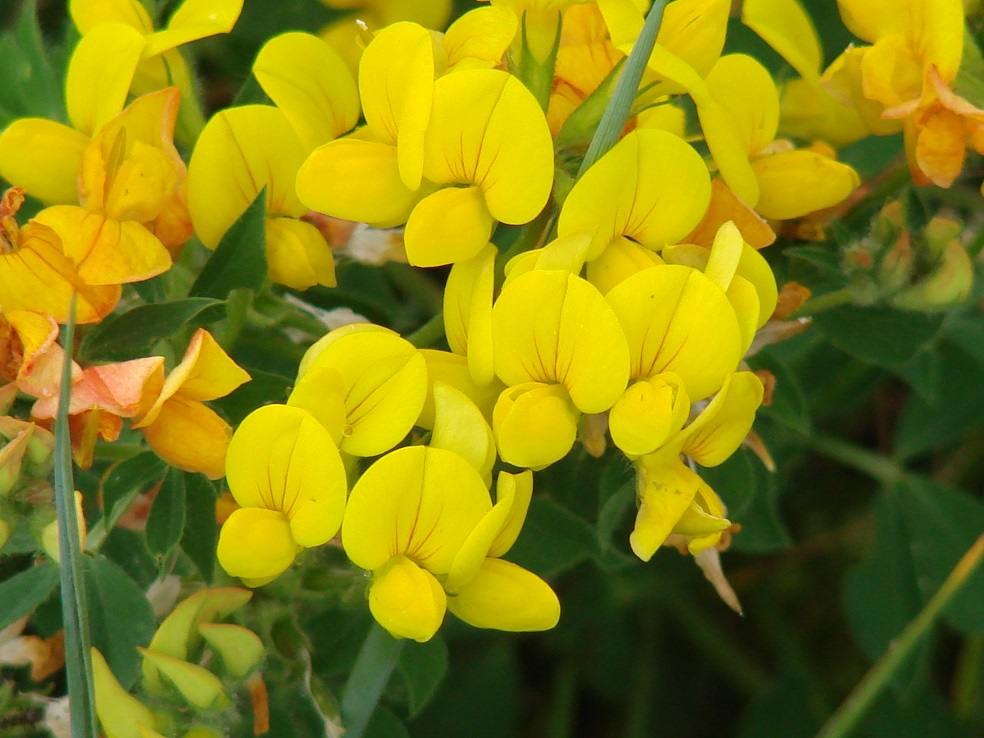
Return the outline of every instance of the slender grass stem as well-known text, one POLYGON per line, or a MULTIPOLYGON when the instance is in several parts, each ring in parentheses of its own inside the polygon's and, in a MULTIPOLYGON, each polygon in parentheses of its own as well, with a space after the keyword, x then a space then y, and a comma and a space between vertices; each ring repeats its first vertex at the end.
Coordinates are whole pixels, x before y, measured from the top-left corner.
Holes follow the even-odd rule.
POLYGON ((341 700, 341 712, 346 738, 362 738, 384 690, 397 663, 405 641, 393 637, 375 622, 366 638, 347 681, 341 700))

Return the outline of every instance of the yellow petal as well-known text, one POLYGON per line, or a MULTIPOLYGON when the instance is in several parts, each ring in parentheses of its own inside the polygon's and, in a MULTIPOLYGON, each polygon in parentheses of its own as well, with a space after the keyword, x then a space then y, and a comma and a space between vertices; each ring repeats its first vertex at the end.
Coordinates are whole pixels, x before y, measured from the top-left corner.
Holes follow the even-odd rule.
POLYGON ((698 401, 718 390, 728 373, 735 369, 741 356, 741 334, 735 313, 722 290, 698 271, 687 267, 668 264, 647 269, 627 278, 605 296, 621 323, 630 351, 631 376, 636 378, 649 377, 665 372, 673 372, 679 375, 692 402, 698 401))
POLYGON ((289 406, 303 408, 313 415, 329 433, 336 446, 341 443, 346 420, 343 379, 339 371, 330 367, 315 367, 299 376, 287 402, 289 406))
POLYGON ((214 249, 224 234, 265 187, 267 213, 297 217, 307 212, 294 193, 294 180, 305 155, 301 144, 284 114, 271 106, 251 105, 225 109, 211 118, 198 138, 188 169, 188 192, 189 208, 196 233, 206 247, 214 249))
POLYGON ((508 497, 512 499, 506 521, 498 535, 493 541, 489 551, 489 556, 494 557, 502 556, 513 546, 519 535, 527 515, 533 492, 533 475, 531 471, 527 470, 518 474, 512 474, 505 472, 500 472, 497 479, 497 501, 508 497))
POLYGON ((330 288, 337 285, 332 252, 325 238, 315 226, 297 219, 280 217, 266 219, 266 253, 270 278, 274 281, 297 290, 305 290, 319 284, 330 288))
POLYGON ((566 387, 575 406, 584 413, 603 412, 612 406, 624 390, 628 376, 628 351, 617 320, 598 291, 586 281, 567 272, 535 270, 516 278, 500 295, 493 308, 493 336, 496 373, 508 386, 530 381, 547 383, 558 382, 566 387))
POLYGON ((594 232, 594 243, 587 256, 589 261, 601 256, 606 246, 623 235, 650 249, 659 250, 666 244, 678 241, 698 224, 710 200, 710 179, 705 165, 694 149, 674 135, 659 130, 637 130, 622 139, 582 176, 568 195, 558 221, 558 235, 563 236, 582 231, 594 232))
POLYGON ((494 369, 492 357, 491 314, 493 299, 495 259, 498 253, 494 245, 488 244, 472 260, 456 261, 449 274, 445 289, 443 303, 443 314, 446 336, 451 350, 467 357, 473 380, 480 386, 488 385, 494 378, 494 369))
POLYGON ((72 20, 79 32, 85 36, 94 26, 104 23, 122 23, 130 26, 146 35, 153 32, 153 23, 143 4, 138 0, 119 0, 111 2, 93 2, 93 0, 70 0, 68 7, 72 20))
POLYGON ((258 635, 243 626, 225 623, 203 623, 198 630, 210 649, 220 656, 226 674, 237 680, 246 678, 266 657, 266 647, 258 635))
POLYGON ((225 475, 226 452, 232 432, 231 427, 213 411, 200 402, 179 397, 173 397, 161 406, 153 423, 142 428, 142 432, 151 448, 169 464, 185 471, 200 472, 212 479, 218 479, 225 475))
POLYGON ((280 405, 269 405, 254 411, 242 422, 229 446, 226 469, 230 491, 240 506, 280 511, 287 518, 293 540, 305 548, 324 544, 336 534, 340 526, 347 490, 346 476, 341 459, 328 433, 317 420, 303 409, 280 405))
POLYGON ((476 405, 462 393, 449 385, 436 381, 433 390, 435 409, 435 421, 430 443, 430 447, 447 449, 454 452, 469 462, 487 482, 491 482, 491 471, 496 458, 495 443, 491 429, 476 405))
POLYGON ((262 88, 289 120, 306 150, 310 151, 352 129, 359 120, 360 105, 355 80, 342 59, 330 46, 317 37, 306 33, 293 32, 279 35, 268 41, 260 50, 253 65, 253 73, 262 88))
POLYGON ((422 267, 440 266, 474 258, 487 244, 491 236, 494 220, 488 209, 481 189, 474 187, 441 189, 421 200, 414 208, 408 219, 404 235, 407 257, 410 264, 422 267))
POLYGON ((553 180, 553 144, 544 114, 533 96, 518 79, 503 71, 478 69, 461 71, 443 77, 434 84, 433 113, 425 144, 424 175, 437 184, 468 183, 480 186, 489 212, 497 220, 511 224, 521 224, 532 220, 546 204, 553 180))
POLYGON ((390 227, 405 223, 418 200, 425 194, 406 186, 400 176, 396 148, 388 144, 351 138, 343 138, 323 145, 310 154, 297 173, 296 184, 298 197, 308 208, 340 219, 367 223, 380 227, 390 227))
POLYGON ((143 34, 130 26, 119 23, 105 23, 92 28, 77 45, 69 63, 66 75, 66 104, 69 118, 74 128, 89 136, 94 135, 103 124, 122 110, 136 67, 144 48, 145 40, 143 34))
POLYGON ((214 709, 223 709, 229 705, 229 699, 224 690, 222 682, 217 676, 201 666, 166 655, 156 653, 148 649, 137 647, 144 659, 151 662, 174 686, 187 703, 201 710, 214 709))
POLYGON ((839 204, 860 184, 860 178, 852 167, 810 150, 791 150, 759 158, 751 163, 761 189, 761 197, 755 209, 766 218, 780 220, 800 217, 809 213, 839 204))
POLYGON ((739 139, 749 154, 754 154, 769 145, 775 137, 779 122, 779 96, 771 76, 762 64, 753 58, 743 54, 730 54, 720 58, 706 78, 706 84, 711 95, 730 115, 739 139))
POLYGON ((101 652, 94 647, 90 649, 97 712, 101 726, 109 738, 140 738, 139 725, 153 726, 157 723, 151 710, 127 692, 117 680, 101 652))
POLYGON ((48 204, 74 204, 78 202, 78 171, 80 159, 89 139, 86 135, 60 123, 39 118, 25 118, 13 121, 0 136, 0 177, 17 186, 48 204))
POLYGON ((742 22, 769 44, 802 77, 815 85, 819 83, 819 72, 823 65, 823 57, 819 39, 811 20, 798 0, 746 0, 742 7, 742 22))
POLYGON ((623 236, 621 236, 607 246, 600 257, 588 263, 586 272, 588 281, 598 288, 602 294, 606 294, 615 286, 631 275, 650 267, 663 264, 665 260, 658 254, 623 236))
POLYGON ((761 311, 758 295, 752 283, 740 276, 736 275, 730 284, 726 294, 734 310, 740 326, 742 339, 741 344, 742 356, 747 352, 753 342, 761 311))
POLYGON ((358 566, 374 572, 395 556, 405 555, 435 575, 442 576, 447 574, 458 551, 470 533, 492 506, 485 484, 473 466, 455 453, 442 449, 417 446, 400 448, 382 457, 369 467, 353 488, 346 507, 342 530, 342 543, 349 558, 358 566))
POLYGON ((344 335, 326 346, 314 360, 310 367, 332 367, 341 373, 345 390, 346 424, 340 449, 357 456, 374 456, 389 450, 403 439, 417 421, 427 393, 428 383, 426 364, 416 348, 396 334, 376 331, 359 331, 344 335))
MULTIPOLYGON (((510 510, 514 499, 513 488, 507 486, 503 490, 504 494, 500 494, 494 506, 483 517, 473 529, 456 554, 450 570, 443 583, 446 592, 453 595, 459 592, 480 570, 488 555, 493 542, 498 536, 509 519, 510 510)), ((525 474, 533 475, 528 470, 525 474)))
POLYGON ((369 604, 373 617, 395 638, 407 638, 421 642, 427 641, 435 635, 443 621, 447 605, 447 599, 443 588, 431 573, 406 557, 398 555, 374 573, 369 592, 369 604))
POLYGON ((662 461, 652 464, 644 456, 637 467, 637 485, 640 504, 634 527, 629 539, 632 550, 641 560, 648 561, 659 547, 664 543, 674 527, 690 505, 702 481, 700 477, 676 459, 667 464, 662 461))
POLYGON ((485 561, 477 575, 454 596, 448 598, 448 608, 459 618, 475 627, 517 632, 539 631, 548 630, 556 626, 560 616, 560 604, 556 595, 547 583, 532 573, 510 562, 492 558, 485 561))
POLYGON ((655 451, 673 434, 681 429, 690 412, 690 400, 680 380, 675 374, 669 372, 654 377, 641 380, 631 385, 609 412, 609 429, 614 443, 629 457, 641 456, 655 451))
MULTIPOLYGON (((481 411, 484 418, 491 423, 493 408, 500 393, 504 388, 501 382, 494 378, 490 384, 482 386, 477 385, 472 378, 467 359, 454 353, 432 349, 421 349, 420 354, 424 357, 431 386, 438 381, 451 385, 471 399, 481 411)), ((429 391, 417 422, 418 426, 427 429, 433 428, 435 412, 432 391, 429 391)))
POLYGON ((397 147, 398 168, 401 180, 408 189, 414 190, 420 187, 423 169, 423 152, 425 135, 431 116, 431 107, 434 90, 434 61, 433 42, 430 32, 416 23, 398 22, 377 32, 363 54, 360 62, 358 80, 365 118, 369 127, 381 141, 397 147))
POLYGON ((41 211, 36 217, 37 222, 49 227, 57 233, 61 240, 64 252, 75 264, 79 275, 86 283, 94 285, 111 285, 145 280, 167 271, 172 264, 170 255, 159 239, 141 224, 133 221, 118 221, 76 206, 58 205, 41 211))
POLYGON ((153 34, 148 38, 145 56, 152 56, 192 41, 231 31, 241 12, 243 0, 184 0, 171 16, 168 22, 167 29, 153 34))
POLYGON ((443 38, 443 45, 448 57, 448 66, 451 67, 465 60, 481 60, 489 63, 489 67, 498 66, 517 33, 519 25, 515 14, 506 8, 491 6, 469 11, 457 19, 448 29, 443 38))
POLYGON ((692 67, 699 75, 704 76, 711 70, 720 55, 724 45, 731 5, 729 0, 677 0, 666 6, 657 38, 657 42, 692 67))
POLYGON ((743 371, 730 375, 715 398, 684 431, 685 442, 682 450, 703 466, 711 467, 723 463, 739 446, 751 428, 756 410, 761 403, 764 392, 762 382, 753 372, 743 371))
POLYGON ((255 507, 244 507, 234 511, 222 525, 216 555, 222 567, 229 576, 251 579, 264 579, 282 575, 293 562, 301 548, 296 544, 290 532, 290 523, 282 512, 255 507))
POLYGON ((577 426, 580 414, 571 402, 568 394, 562 386, 529 382, 510 387, 502 392, 493 412, 493 429, 500 457, 506 462, 515 466, 538 470, 562 459, 572 448, 577 436, 577 426))

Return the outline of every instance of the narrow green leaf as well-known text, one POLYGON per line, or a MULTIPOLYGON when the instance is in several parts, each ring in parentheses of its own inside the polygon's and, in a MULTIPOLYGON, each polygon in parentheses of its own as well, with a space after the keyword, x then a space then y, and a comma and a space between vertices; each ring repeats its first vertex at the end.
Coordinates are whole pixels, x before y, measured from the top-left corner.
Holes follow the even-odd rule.
POLYGON ((70 701, 70 716, 72 735, 78 738, 97 738, 94 689, 90 652, 89 613, 76 507, 68 416, 72 384, 71 380, 72 362, 66 358, 73 356, 74 342, 76 296, 73 292, 69 313, 69 319, 63 334, 65 357, 62 368, 58 409, 55 422, 54 486, 60 557, 60 578, 67 684, 70 701))
POLYGON ((163 558, 169 555, 181 538, 185 524, 185 501, 186 495, 184 474, 180 471, 172 467, 168 472, 155 499, 147 520, 146 535, 148 549, 155 557, 163 558))
POLYGON ((150 642, 157 627, 152 608, 143 591, 119 566, 104 556, 98 555, 86 559, 86 581, 90 591, 92 608, 89 614, 92 628, 92 643, 106 658, 116 677, 124 687, 128 688, 134 683, 140 662, 137 646, 146 647, 150 642))
POLYGON ((265 232, 266 210, 266 190, 264 189, 225 234, 189 291, 189 297, 208 297, 223 299, 235 288, 258 290, 266 277, 267 271, 265 232))
POLYGON ((29 614, 54 591, 59 581, 59 569, 47 563, 42 563, 19 573, 0 583, 0 630, 22 617, 29 614))
POLYGON ((621 76, 616 84, 612 97, 603 115, 578 172, 578 179, 618 141, 628 119, 644 72, 653 50, 662 20, 666 0, 654 0, 642 30, 639 35, 627 60, 621 76))
POLYGON ((527 88, 531 92, 543 111, 547 110, 554 77, 555 64, 561 38, 561 22, 562 16, 560 11, 554 11, 556 18, 556 32, 551 49, 544 60, 538 60, 528 45, 527 24, 527 15, 524 11, 521 21, 521 35, 522 45, 519 62, 512 67, 511 71, 527 88))
POLYGON ((150 353, 157 342, 170 336, 197 318, 207 322, 221 317, 220 310, 214 309, 223 304, 220 300, 205 298, 190 298, 169 302, 137 306, 126 312, 111 317, 94 327, 81 344, 81 358, 88 360, 119 361, 146 356, 150 353))
POLYGON ((186 473, 185 478, 186 493, 184 530, 181 539, 181 547, 197 567, 205 582, 211 583, 214 577, 215 559, 218 534, 218 525, 216 521, 216 493, 214 485, 203 475, 186 473))
POLYGON ((347 738, 362 738, 384 690, 396 665, 406 640, 396 639, 384 630, 378 623, 374 623, 368 634, 346 684, 341 703, 341 715, 347 738))
POLYGON ((410 717, 417 715, 429 702, 442 682, 448 669, 448 647, 439 633, 426 643, 410 643, 401 651, 397 668, 406 686, 408 696, 410 717))

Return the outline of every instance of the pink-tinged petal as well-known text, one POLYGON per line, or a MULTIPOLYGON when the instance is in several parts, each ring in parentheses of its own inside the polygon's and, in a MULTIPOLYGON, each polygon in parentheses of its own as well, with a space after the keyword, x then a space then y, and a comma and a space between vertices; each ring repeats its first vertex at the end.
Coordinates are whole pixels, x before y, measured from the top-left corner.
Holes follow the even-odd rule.
POLYGON ((344 138, 325 144, 310 154, 298 171, 296 179, 297 195, 309 209, 340 219, 367 223, 381 227, 390 227, 405 223, 418 200, 427 193, 407 188, 400 176, 396 148, 388 144, 354 138, 344 138))
POLYGON ((154 422, 141 428, 148 443, 157 454, 171 465, 186 471, 203 473, 211 479, 218 479, 224 476, 226 452, 232 432, 231 427, 213 411, 200 402, 179 397, 171 397, 157 412, 154 422))
POLYGON ((408 262, 415 266, 426 267, 439 266, 472 259, 488 244, 495 221, 488 209, 482 191, 475 186, 463 188, 447 188, 439 190, 421 200, 414 208, 408 219, 404 236, 408 262))
POLYGON ((421 642, 427 641, 435 635, 444 619, 447 603, 445 592, 433 574, 405 556, 397 556, 374 572, 368 595, 370 611, 378 623, 396 638, 407 638, 421 642))
POLYGON ((150 57, 192 41, 231 31, 242 10, 243 0, 184 0, 170 18, 166 29, 153 34, 147 39, 147 48, 143 56, 150 57))
POLYGON ((60 205, 41 210, 35 220, 56 232, 60 238, 64 252, 74 263, 81 279, 91 285, 115 285, 145 280, 167 271, 172 263, 170 254, 157 237, 138 222, 118 221, 76 206, 60 205))
POLYGON ((637 378, 651 377, 664 372, 674 372, 680 377, 692 402, 698 401, 718 390, 728 374, 735 369, 741 357, 741 334, 736 315, 724 292, 700 272, 689 267, 668 264, 647 269, 627 278, 605 296, 621 323, 631 354, 631 376, 637 378))
POLYGON ((401 180, 408 189, 414 190, 420 187, 423 172, 424 140, 431 116, 431 109, 434 90, 434 62, 433 39, 429 31, 416 23, 399 22, 385 28, 377 33, 362 55, 358 78, 363 110, 368 126, 380 140, 397 147, 397 163, 401 180))
POLYGON ((273 281, 298 290, 305 290, 319 284, 328 287, 337 286, 332 252, 323 235, 314 225, 291 218, 267 218, 266 223, 266 251, 269 275, 273 281))
POLYGON ((405 555, 435 575, 442 576, 447 574, 458 551, 473 529, 492 506, 485 484, 473 466, 453 452, 424 446, 403 447, 383 456, 369 467, 353 488, 346 507, 342 529, 342 543, 349 558, 358 566, 374 572, 395 556, 405 555))
POLYGON ((262 47, 253 65, 253 73, 262 88, 292 124, 305 149, 309 151, 340 136, 354 127, 359 120, 360 104, 356 83, 346 64, 334 49, 317 37, 306 33, 292 32, 274 37, 262 47))
POLYGON ((283 113, 271 106, 251 105, 222 110, 210 119, 198 139, 188 169, 188 201, 196 233, 206 247, 215 248, 223 235, 265 187, 267 214, 299 217, 307 211, 295 194, 294 181, 304 156, 304 149, 283 113))
POLYGON ((256 508, 242 508, 233 512, 223 525, 220 533, 217 550, 217 558, 221 566, 230 576, 241 577, 248 580, 271 580, 285 571, 292 564, 301 548, 293 541, 287 517, 278 511, 256 508))
POLYGON ((39 118, 25 118, 13 121, 0 136, 0 177, 17 186, 48 204, 74 204, 78 202, 78 170, 82 153, 89 141, 88 136, 60 123, 39 118))
POLYGON ((476 184, 481 188, 489 211, 496 220, 512 224, 521 224, 532 220, 545 205, 553 182, 553 144, 544 114, 535 99, 519 80, 503 71, 478 69, 453 73, 439 79, 434 85, 433 115, 427 133, 424 163, 424 177, 438 184, 476 184))
MULTIPOLYGON (((86 368, 73 384, 69 410, 71 416, 97 407, 118 416, 132 418, 144 412, 151 406, 161 390, 164 380, 164 357, 149 357, 134 360, 86 368)), ((32 408, 32 417, 44 419, 55 418, 59 401, 55 395, 40 398, 32 408)))
POLYGON ((560 604, 556 595, 547 583, 534 574, 510 562, 492 558, 485 560, 477 574, 455 595, 448 598, 448 609, 459 618, 475 627, 517 632, 539 631, 548 630, 556 626, 560 616, 560 604))
POLYGON ((145 36, 133 27, 119 23, 106 23, 94 27, 79 42, 69 62, 66 79, 66 104, 70 121, 75 129, 91 136, 98 132, 102 125, 122 110, 138 63, 145 46, 145 36))
MULTIPOLYGON (((3 316, 14 331, 21 344, 21 361, 17 373, 17 385, 20 390, 35 397, 55 397, 59 391, 65 352, 57 342, 58 327, 51 315, 36 312, 29 310, 5 310, 3 316)), ((72 370, 72 379, 73 383, 81 377, 81 369, 73 361, 72 370)))
POLYGON ((0 301, 5 313, 17 310, 36 310, 46 313, 61 323, 67 323, 72 292, 77 292, 76 321, 81 324, 97 322, 110 313, 119 301, 121 293, 121 285, 92 286, 84 282, 72 262, 61 250, 61 241, 55 231, 35 221, 27 225, 20 233, 21 247, 15 251, 0 255, 0 301))

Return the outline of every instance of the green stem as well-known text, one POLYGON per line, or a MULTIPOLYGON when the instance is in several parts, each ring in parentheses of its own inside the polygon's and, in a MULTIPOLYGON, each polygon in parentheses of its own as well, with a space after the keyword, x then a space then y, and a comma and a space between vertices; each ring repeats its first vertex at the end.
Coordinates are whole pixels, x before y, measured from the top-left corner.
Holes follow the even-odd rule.
POLYGON ((222 325, 222 330, 218 338, 220 344, 227 352, 232 350, 240 336, 246 324, 249 311, 253 303, 253 290, 238 288, 230 291, 226 304, 226 319, 222 325))
POLYGON ((577 175, 578 179, 618 141, 630 114, 645 68, 653 50, 661 23, 666 0, 654 0, 642 30, 634 44, 622 74, 615 87, 611 100, 604 113, 583 160, 577 175))
POLYGON ((407 336, 406 340, 418 348, 425 348, 430 347, 437 341, 445 335, 445 330, 443 318, 443 314, 440 311, 415 331, 407 336))
POLYGON ((851 734, 927 633, 941 612, 973 574, 984 557, 984 534, 982 534, 958 562, 939 589, 846 699, 818 734, 816 738, 844 738, 851 734))
POLYGON ((72 385, 72 363, 77 295, 73 293, 63 340, 65 355, 62 369, 58 409, 55 424, 55 448, 54 485, 58 532, 60 582, 68 694, 70 695, 70 719, 72 735, 78 738, 97 738, 97 731, 89 633, 87 617, 87 601, 83 562, 79 536, 79 523, 76 509, 68 416, 72 385))
POLYGON ((555 676, 553 693, 549 710, 550 714, 547 729, 546 738, 570 738, 573 734, 572 728, 575 709, 577 680, 574 664, 568 659, 559 668, 558 672, 555 676))
POLYGON ((843 288, 838 290, 814 297, 807 300, 792 316, 797 317, 812 316, 830 309, 852 303, 855 297, 849 288, 843 288))
POLYGON ((373 623, 347 681, 341 701, 341 713, 346 738, 362 738, 374 711, 396 665, 405 641, 393 637, 377 623, 373 623))
POLYGON ((416 300, 417 304, 423 307, 426 312, 430 313, 440 311, 443 306, 443 288, 428 276, 424 270, 418 269, 407 264, 388 262, 382 268, 384 272, 399 289, 416 300))
POLYGON ((885 455, 865 449, 852 443, 825 436, 817 436, 810 439, 811 446, 821 454, 846 466, 861 472, 887 486, 896 483, 905 476, 906 472, 894 459, 885 455))

